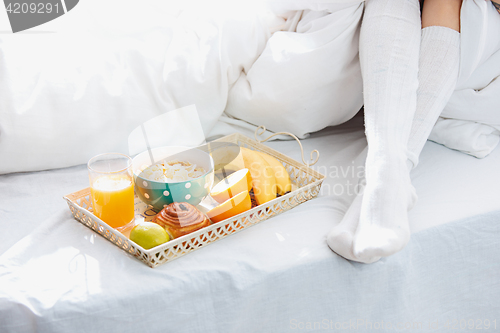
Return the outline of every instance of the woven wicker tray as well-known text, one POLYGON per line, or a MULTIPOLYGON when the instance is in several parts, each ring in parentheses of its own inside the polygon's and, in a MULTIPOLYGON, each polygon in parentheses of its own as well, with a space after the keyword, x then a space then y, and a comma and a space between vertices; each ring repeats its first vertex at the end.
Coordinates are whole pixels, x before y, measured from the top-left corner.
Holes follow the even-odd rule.
MULTIPOLYGON (((142 261, 152 268, 185 255, 198 249, 293 208, 298 205, 317 196, 325 176, 309 167, 318 160, 306 165, 303 157, 304 165, 262 144, 272 136, 262 141, 256 141, 240 134, 232 134, 215 141, 224 142, 231 142, 243 147, 264 152, 274 157, 283 163, 290 176, 292 184, 294 190, 286 194, 231 218, 211 225, 148 250, 144 249, 121 233, 113 229, 104 222, 92 214, 92 206, 89 187, 64 197, 68 204, 74 218, 81 223, 99 234, 126 252, 142 261)), ((151 220, 155 213, 144 204, 136 197, 135 209, 146 221, 151 220)), ((303 155, 302 146, 296 137, 288 133, 276 133, 291 135, 298 141, 303 155)), ((256 130, 256 140, 258 134, 256 130)))

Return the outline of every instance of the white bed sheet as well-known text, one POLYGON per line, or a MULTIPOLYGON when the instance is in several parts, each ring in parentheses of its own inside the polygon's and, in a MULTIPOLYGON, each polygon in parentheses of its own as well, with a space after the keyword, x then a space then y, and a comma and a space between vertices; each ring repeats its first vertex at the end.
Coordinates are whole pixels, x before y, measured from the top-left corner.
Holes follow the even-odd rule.
MULTIPOLYGON (((499 173, 500 149, 496 149, 489 157, 480 160, 429 142, 422 153, 421 162, 411 175, 420 197, 417 207, 410 214, 412 241, 399 253, 370 265, 349 262, 334 254, 325 243, 326 234, 342 217, 352 198, 339 190, 358 180, 349 172, 363 163, 357 157, 366 145, 360 116, 341 126, 324 130, 303 141, 306 152, 317 148, 322 154, 317 169, 328 167, 330 177, 326 179, 319 198, 305 203, 290 211, 177 260, 152 269, 125 253, 72 218, 62 196, 88 186, 85 166, 34 173, 0 175, 0 219, 3 227, 0 236, 0 332, 136 332, 145 328, 150 332, 278 332, 305 330, 309 327, 324 330, 355 326, 359 332, 372 332, 368 325, 422 325, 421 331, 433 330, 436 323, 442 332, 447 321, 471 320, 500 324, 500 284, 500 249, 497 244, 500 231, 499 173), (334 176, 342 167, 347 177, 334 176)), ((299 149, 294 141, 268 143, 274 148, 299 160, 299 149)))

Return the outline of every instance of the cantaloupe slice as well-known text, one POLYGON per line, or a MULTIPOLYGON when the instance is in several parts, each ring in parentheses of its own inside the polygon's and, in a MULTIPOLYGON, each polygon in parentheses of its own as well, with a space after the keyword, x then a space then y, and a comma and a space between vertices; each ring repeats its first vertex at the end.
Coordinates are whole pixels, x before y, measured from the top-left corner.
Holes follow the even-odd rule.
POLYGON ((252 187, 250 174, 248 169, 244 168, 233 173, 227 177, 222 180, 211 189, 210 195, 213 199, 220 203, 222 203, 242 192, 246 191, 250 191, 252 187))
POLYGON ((207 215, 213 223, 221 221, 239 214, 244 212, 250 209, 252 205, 249 193, 248 191, 243 191, 207 212, 207 215))

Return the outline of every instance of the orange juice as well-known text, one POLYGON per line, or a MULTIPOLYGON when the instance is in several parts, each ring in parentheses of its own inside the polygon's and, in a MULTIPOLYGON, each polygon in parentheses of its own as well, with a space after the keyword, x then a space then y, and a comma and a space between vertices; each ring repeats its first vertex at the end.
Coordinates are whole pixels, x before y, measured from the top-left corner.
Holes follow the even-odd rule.
POLYGON ((132 180, 127 175, 107 175, 96 178, 91 185, 91 192, 94 214, 113 228, 121 227, 131 222, 134 218, 134 189, 132 180))

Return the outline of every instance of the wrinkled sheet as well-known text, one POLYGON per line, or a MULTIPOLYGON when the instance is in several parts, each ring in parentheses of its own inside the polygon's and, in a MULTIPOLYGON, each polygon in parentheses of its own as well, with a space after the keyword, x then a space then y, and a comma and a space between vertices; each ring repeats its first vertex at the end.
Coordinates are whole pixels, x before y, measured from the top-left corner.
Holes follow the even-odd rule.
MULTIPOLYGON (((176 260, 153 269, 138 261, 73 219, 62 196, 88 186, 85 166, 48 171, 5 175, 0 176, 0 220, 3 227, 0 236, 0 329, 1 333, 44 332, 177 332, 280 332, 305 330, 310 327, 333 331, 336 327, 357 327, 358 332, 370 332, 382 325, 421 327, 418 331, 447 331, 444 325, 471 319, 485 327, 485 320, 490 320, 490 330, 500 311, 500 246, 500 201, 498 197, 500 149, 493 151, 487 158, 480 160, 431 142, 427 142, 412 178, 420 199, 410 214, 412 239, 406 248, 399 253, 370 265, 349 262, 333 253, 326 244, 327 232, 339 222, 353 198, 353 186, 358 182, 357 171, 364 164, 360 154, 366 146, 361 117, 335 128, 328 128, 303 141, 305 153, 317 148, 321 155, 315 169, 328 175, 318 198, 307 202, 288 212, 176 260)), ((265 143, 299 161, 300 151, 294 140, 265 143)))

